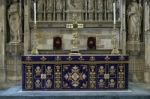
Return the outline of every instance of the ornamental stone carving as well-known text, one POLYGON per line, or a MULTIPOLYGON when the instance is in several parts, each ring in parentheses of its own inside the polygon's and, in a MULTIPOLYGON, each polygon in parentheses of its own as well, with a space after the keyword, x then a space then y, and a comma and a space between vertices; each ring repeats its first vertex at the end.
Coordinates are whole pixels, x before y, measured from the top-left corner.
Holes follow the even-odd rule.
POLYGON ((20 33, 21 27, 21 15, 19 9, 20 9, 19 4, 17 1, 18 0, 13 0, 11 5, 9 6, 8 11, 8 20, 10 31, 10 43, 15 43, 13 42, 17 43, 15 42, 21 42, 21 31, 20 33))
POLYGON ((138 4, 136 0, 132 0, 132 1, 129 5, 127 10, 127 14, 128 16, 127 15, 128 20, 127 18, 128 26, 128 41, 139 41, 140 39, 141 29, 142 15, 142 7, 140 3, 138 4))

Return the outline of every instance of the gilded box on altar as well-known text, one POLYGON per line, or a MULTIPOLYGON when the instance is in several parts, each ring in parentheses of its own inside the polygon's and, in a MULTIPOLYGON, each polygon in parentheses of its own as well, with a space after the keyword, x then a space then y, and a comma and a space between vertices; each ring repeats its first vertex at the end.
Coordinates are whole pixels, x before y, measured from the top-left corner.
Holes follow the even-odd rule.
POLYGON ((113 90, 124 89, 128 89, 128 56, 115 56, 87 55, 78 56, 60 55, 39 56, 41 55, 37 56, 22 56, 22 86, 23 90, 108 90, 106 89, 113 90))

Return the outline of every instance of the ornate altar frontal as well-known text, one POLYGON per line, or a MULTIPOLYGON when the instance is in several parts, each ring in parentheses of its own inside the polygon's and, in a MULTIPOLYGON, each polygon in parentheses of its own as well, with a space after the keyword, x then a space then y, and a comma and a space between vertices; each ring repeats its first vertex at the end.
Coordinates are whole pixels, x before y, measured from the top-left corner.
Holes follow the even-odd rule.
POLYGON ((22 86, 23 90, 44 90, 48 91, 57 90, 108 90, 106 89, 113 90, 119 90, 128 89, 128 56, 114 56, 108 55, 110 56, 90 55, 81 55, 83 56, 78 55, 72 56, 66 55, 62 55, 58 56, 58 55, 43 56, 39 55, 37 56, 32 55, 34 56, 22 56, 22 86))

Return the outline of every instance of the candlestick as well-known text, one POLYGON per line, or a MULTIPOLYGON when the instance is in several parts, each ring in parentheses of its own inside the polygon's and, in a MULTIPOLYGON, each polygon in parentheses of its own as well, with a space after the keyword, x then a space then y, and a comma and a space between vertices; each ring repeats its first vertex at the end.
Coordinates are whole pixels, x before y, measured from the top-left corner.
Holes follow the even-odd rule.
POLYGON ((34 23, 36 26, 36 2, 34 2, 34 23))
POLYGON ((114 24, 116 24, 116 3, 114 1, 113 6, 113 12, 114 20, 114 24))

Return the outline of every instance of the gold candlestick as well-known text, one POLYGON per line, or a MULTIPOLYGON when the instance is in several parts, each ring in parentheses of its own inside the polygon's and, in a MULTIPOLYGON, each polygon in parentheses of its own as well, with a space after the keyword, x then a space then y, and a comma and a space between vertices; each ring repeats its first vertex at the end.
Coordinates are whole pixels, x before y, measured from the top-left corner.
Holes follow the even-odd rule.
POLYGON ((36 55, 40 53, 38 53, 37 44, 37 37, 36 39, 37 35, 37 27, 35 23, 34 25, 34 37, 33 41, 34 39, 34 44, 32 48, 31 54, 36 55))
POLYGON ((111 54, 120 54, 119 50, 118 49, 117 44, 116 31, 116 24, 114 24, 112 34, 112 44, 113 46, 111 54))

